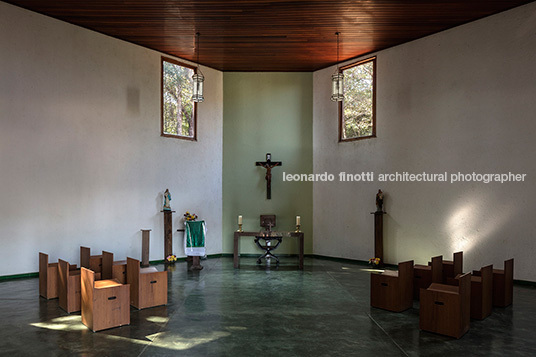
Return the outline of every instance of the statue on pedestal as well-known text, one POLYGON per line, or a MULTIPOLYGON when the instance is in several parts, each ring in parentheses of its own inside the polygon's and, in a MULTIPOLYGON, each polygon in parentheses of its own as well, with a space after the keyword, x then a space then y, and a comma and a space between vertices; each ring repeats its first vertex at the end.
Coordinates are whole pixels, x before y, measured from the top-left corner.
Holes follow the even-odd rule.
POLYGON ((377 212, 383 212, 383 193, 380 188, 377 193, 376 196, 376 202, 377 212))
POLYGON ((171 199, 171 195, 168 189, 166 189, 163 196, 164 201, 163 210, 165 211, 169 211, 171 210, 170 203, 171 199))

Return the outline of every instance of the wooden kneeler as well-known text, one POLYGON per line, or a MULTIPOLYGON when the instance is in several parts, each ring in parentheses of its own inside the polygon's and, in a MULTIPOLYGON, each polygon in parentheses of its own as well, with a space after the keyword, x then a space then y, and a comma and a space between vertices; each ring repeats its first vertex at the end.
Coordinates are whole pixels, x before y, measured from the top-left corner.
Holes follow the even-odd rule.
POLYGON ((121 284, 126 284, 126 260, 118 261, 114 261, 113 253, 105 251, 102 251, 102 279, 117 279, 121 284))
POLYGON ((386 270, 382 273, 371 273, 371 293, 370 298, 371 306, 395 312, 400 312, 408 309, 413 306, 413 280, 414 276, 413 269, 413 261, 398 263, 398 271, 394 271, 386 270))
POLYGON ((489 265, 481 268, 480 271, 473 271, 473 274, 471 278, 471 318, 481 320, 490 315, 492 311, 493 293, 493 265, 489 265))
POLYGON ((58 263, 48 263, 48 255, 39 251, 39 295, 47 299, 52 299, 58 297, 57 274, 58 276, 58 263))
POLYGON ((421 289, 420 299, 419 326, 421 330, 432 332, 458 338, 462 337, 469 330, 470 322, 471 286, 471 274, 467 273, 457 277, 458 282, 458 286, 433 283, 426 289, 421 289))
POLYGON ((81 310, 81 289, 80 270, 71 270, 69 263, 63 260, 59 259, 58 268, 58 284, 59 306, 68 313, 76 312, 81 310))
POLYGON ((511 305, 513 301, 513 287, 514 265, 514 258, 504 261, 504 269, 493 269, 493 306, 500 307, 505 307, 511 305))
POLYGON ((94 332, 101 330, 117 327, 130 324, 130 288, 128 284, 124 285, 113 279, 95 281, 94 271, 81 267, 81 307, 82 323, 94 332))
POLYGON ((168 276, 166 271, 158 271, 155 267, 140 268, 140 261, 138 260, 127 257, 127 282, 130 286, 130 304, 138 309, 142 309, 167 304, 168 276))
POLYGON ((418 264, 414 265, 413 297, 414 299, 418 300, 420 296, 420 289, 425 289, 429 287, 433 283, 443 283, 443 275, 442 268, 443 270, 442 256, 437 256, 432 258, 431 265, 420 265, 418 264))
POLYGON ((90 252, 90 248, 81 246, 80 249, 80 266, 83 267, 87 268, 95 272, 96 273, 101 273, 102 271, 102 255, 91 255, 90 252))

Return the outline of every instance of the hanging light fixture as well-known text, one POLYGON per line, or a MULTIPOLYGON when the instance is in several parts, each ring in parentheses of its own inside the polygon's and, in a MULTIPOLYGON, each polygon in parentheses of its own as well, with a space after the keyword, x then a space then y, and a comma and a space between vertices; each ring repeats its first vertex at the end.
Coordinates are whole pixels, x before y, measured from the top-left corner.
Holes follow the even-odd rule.
POLYGON ((342 73, 339 69, 339 37, 340 33, 336 31, 337 41, 337 67, 336 71, 332 76, 332 90, 331 101, 342 101, 344 97, 343 88, 343 79, 344 77, 342 73))
POLYGON ((196 35, 197 45, 196 43, 197 55, 197 68, 196 73, 192 76, 193 82, 193 91, 192 100, 195 102, 204 102, 203 91, 203 87, 204 77, 200 70, 199 59, 199 39, 200 35, 199 31, 196 35))

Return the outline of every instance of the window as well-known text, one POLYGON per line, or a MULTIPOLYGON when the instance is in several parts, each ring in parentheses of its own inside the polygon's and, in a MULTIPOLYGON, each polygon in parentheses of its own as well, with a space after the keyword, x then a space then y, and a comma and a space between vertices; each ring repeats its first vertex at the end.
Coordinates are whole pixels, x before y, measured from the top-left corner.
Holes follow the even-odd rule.
POLYGON ((376 62, 375 57, 340 68, 344 76, 343 82, 344 90, 344 100, 339 103, 339 141, 352 141, 376 136, 375 119, 375 100, 376 96, 375 85, 376 62))
POLYGON ((161 131, 161 136, 173 137, 190 140, 196 140, 197 103, 192 101, 193 83, 192 76, 196 71, 195 67, 180 63, 172 59, 162 57, 162 98, 161 104, 162 108, 161 131))

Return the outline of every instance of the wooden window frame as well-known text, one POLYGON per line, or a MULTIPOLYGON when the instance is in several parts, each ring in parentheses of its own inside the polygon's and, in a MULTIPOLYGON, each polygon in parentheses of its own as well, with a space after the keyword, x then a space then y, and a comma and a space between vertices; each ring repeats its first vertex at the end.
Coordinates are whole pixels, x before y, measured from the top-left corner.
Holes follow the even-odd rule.
POLYGON ((345 70, 369 62, 373 62, 373 83, 372 88, 373 92, 372 101, 372 134, 370 135, 350 138, 343 138, 343 105, 344 101, 338 102, 338 112, 339 142, 349 142, 372 138, 376 138, 376 87, 376 57, 374 56, 339 68, 339 72, 341 73, 345 70))
POLYGON ((161 102, 160 100, 161 108, 161 137, 167 137, 174 138, 191 141, 197 141, 197 106, 198 102, 193 102, 193 112, 194 128, 193 137, 164 133, 164 72, 164 61, 167 62, 184 67, 189 68, 194 70, 194 74, 197 73, 197 67, 192 65, 181 62, 174 59, 162 56, 161 59, 161 102))

